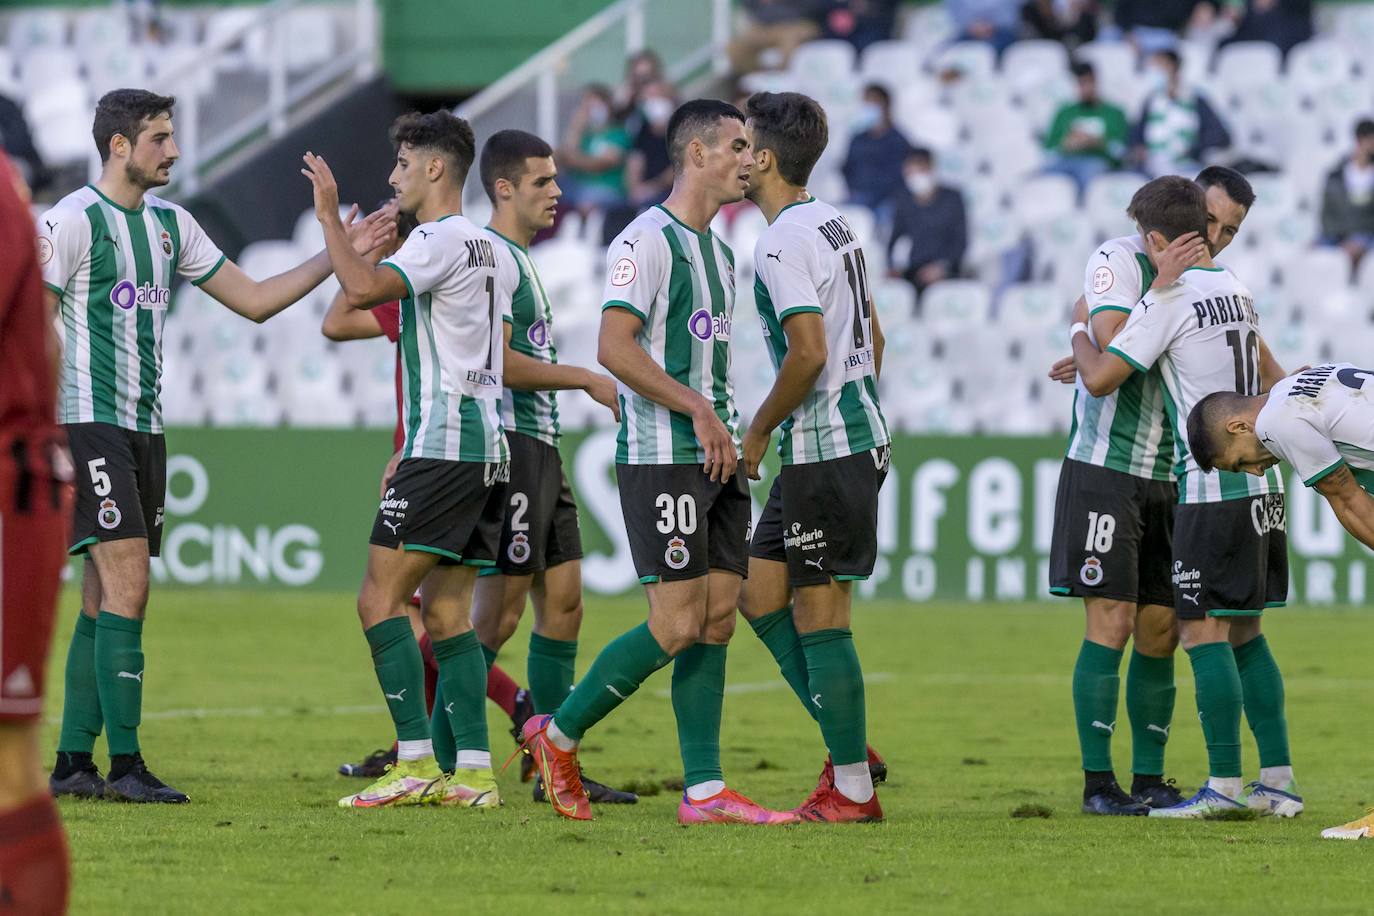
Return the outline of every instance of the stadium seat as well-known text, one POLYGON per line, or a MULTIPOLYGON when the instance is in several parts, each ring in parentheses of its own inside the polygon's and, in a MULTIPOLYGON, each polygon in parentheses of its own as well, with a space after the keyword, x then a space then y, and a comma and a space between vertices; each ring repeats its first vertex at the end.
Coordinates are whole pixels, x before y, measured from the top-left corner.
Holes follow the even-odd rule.
POLYGON ((274 425, 280 421, 282 413, 278 398, 272 396, 269 387, 270 375, 265 359, 251 352, 229 352, 214 361, 213 366, 206 371, 206 398, 211 422, 215 425, 228 426, 261 426, 274 425))
POLYGON ((848 80, 852 78, 855 67, 855 48, 848 41, 823 39, 804 43, 795 50, 790 59, 788 68, 794 77, 812 83, 833 80, 848 80))
POLYGON ((64 47, 51 46, 25 49, 19 55, 19 72, 20 84, 25 96, 30 98, 58 83, 79 79, 82 71, 82 62, 76 52, 64 47))
POLYGON ((1030 178, 1018 187, 1010 197, 1022 222, 1028 225, 1077 211, 1077 186, 1071 178, 1056 174, 1045 174, 1030 178))
POLYGON ((983 42, 973 41, 958 41, 946 46, 935 54, 930 61, 933 72, 937 74, 951 70, 960 72, 964 81, 984 81, 994 79, 996 56, 991 45, 983 42))
POLYGON ((874 307, 882 317, 883 326, 886 330, 889 321, 905 321, 914 316, 916 311, 916 295, 914 287, 904 279, 894 278, 873 281, 871 293, 874 301, 874 307))
POLYGON ((88 76, 88 85, 93 98, 98 98, 108 91, 120 88, 136 88, 153 90, 157 88, 148 60, 141 48, 133 46, 111 46, 94 49, 85 59, 88 76))
MULTIPOLYGON (((1335 39, 1340 42, 1359 60, 1366 60, 1370 47, 1374 47, 1374 8, 1362 3, 1332 3, 1329 8, 1334 20, 1331 31, 1335 39)), ((1370 75, 1367 66, 1364 74, 1367 79, 1370 75)))
POLYGON ((1331 247, 1317 247, 1303 251, 1296 251, 1281 268, 1284 292, 1292 307, 1294 316, 1308 322, 1339 321, 1350 321, 1359 310, 1351 283, 1351 266, 1349 258, 1342 249, 1331 247))
POLYGON ((242 38, 232 42, 228 47, 236 50, 217 57, 217 68, 223 71, 247 68, 266 70, 269 50, 267 31, 261 26, 252 27, 261 20, 261 14, 256 9, 227 7, 215 10, 206 21, 204 41, 207 45, 226 40, 246 29, 242 38))
POLYGON ((1134 225, 1126 214, 1126 210, 1133 195, 1146 180, 1136 173, 1107 173, 1095 179, 1086 189, 1084 203, 1088 217, 1095 229, 1106 239, 1129 234, 1134 231, 1134 225))
POLYGON ((123 6, 112 6, 107 8, 80 12, 76 17, 73 27, 71 46, 84 60, 114 49, 128 49, 135 43, 130 16, 123 6))
POLYGON ((49 164, 58 165, 80 162, 91 157, 94 149, 91 137, 91 109, 85 85, 77 79, 66 78, 45 86, 27 98, 24 110, 26 118, 30 124, 43 126, 35 132, 34 141, 40 153, 49 164))
POLYGON ((1016 196, 1015 188, 1023 177, 1039 171, 1044 166, 1044 151, 1042 145, 1034 139, 1028 130, 1019 130, 1015 121, 1007 124, 1007 129, 999 142, 990 136, 979 144, 979 157, 987 174, 993 176, 1004 185, 1013 188, 1012 197, 1016 196))
POLYGON ((965 258, 965 266, 984 281, 994 283, 1001 278, 1003 258, 1006 252, 1022 241, 1024 226, 1014 213, 1005 211, 981 213, 968 223, 968 248, 965 258))
POLYGON ((1000 73, 1010 84, 1012 91, 1024 99, 1032 94, 1045 92, 1047 88, 1064 83, 1069 62, 1068 54, 1063 44, 1057 41, 1040 39, 1016 41, 1004 51, 1000 65, 1000 73))
POLYGON ((344 390, 344 371, 332 354, 322 350, 303 352, 278 362, 274 362, 278 391, 286 422, 294 426, 345 427, 354 426, 362 410, 344 390))
POLYGON ((1069 314, 1068 304, 1058 295, 1054 286, 1047 283, 1017 283, 1009 286, 1003 291, 996 305, 999 326, 1006 328, 1037 329, 1049 326, 1062 327, 1069 314))
POLYGON ((289 71, 298 72, 318 67, 332 60, 339 50, 339 44, 334 13, 331 8, 314 5, 294 8, 285 14, 278 24, 279 33, 286 42, 286 64, 289 71))
POLYGON ((292 240, 268 240, 251 243, 243 248, 237 262, 246 274, 256 280, 262 280, 291 269, 299 264, 306 256, 292 240))
POLYGON ((63 47, 67 43, 68 19, 62 9, 33 7, 15 12, 9 19, 8 46, 16 58, 43 49, 55 49, 63 47))
POLYGON ((1081 212, 1061 215, 1029 225, 1026 230, 1032 245, 1032 273, 1034 278, 1042 282, 1050 281, 1061 294, 1067 290, 1072 291, 1069 304, 1082 292, 1085 266, 1095 243, 1102 237, 1082 217, 1081 212))
POLYGON ((872 43, 862 53, 859 65, 859 75, 863 83, 875 82, 885 86, 891 92, 895 93, 923 79, 921 64, 922 60, 916 47, 909 42, 897 40, 886 40, 872 43))
POLYGON ((1216 54, 1214 80, 1218 86, 1227 88, 1260 85, 1278 80, 1282 63, 1282 54, 1273 43, 1258 41, 1239 41, 1222 46, 1216 54))
MULTIPOLYGON (((1362 299, 1374 303, 1374 257, 1366 257, 1361 260, 1356 279, 1357 288, 1362 299)), ((1374 363, 1374 353, 1367 359, 1374 363)))
POLYGON ((837 208, 854 233, 860 245, 867 251, 877 247, 880 240, 878 236, 875 218, 872 211, 866 207, 855 205, 841 205, 837 208))
POLYGON ((1100 93, 1103 98, 1122 107, 1129 117, 1133 116, 1142 98, 1143 82, 1137 75, 1137 63, 1135 50, 1125 42, 1093 41, 1079 46, 1073 53, 1074 58, 1091 64, 1094 68, 1100 93))
POLYGON ((987 287, 978 281, 962 280, 949 280, 936 283, 927 288, 921 296, 921 313, 923 322, 935 325, 970 325, 981 326, 989 319, 991 310, 991 296, 987 287))
POLYGON ((1181 59, 1182 80, 1186 86, 1201 87, 1209 84, 1213 50, 1213 44, 1205 39, 1181 40, 1175 48, 1181 59))
POLYGON ((7 47, 0 46, 0 92, 16 98, 20 93, 21 89, 18 75, 13 56, 7 47))
POLYGON ((945 160, 948 155, 957 154, 960 131, 959 120, 952 111, 937 104, 922 90, 909 87, 899 91, 894 103, 893 118, 895 123, 913 144, 924 145, 938 153, 937 166, 943 171, 946 164, 945 160))
POLYGON ((1353 68, 1349 52, 1338 40, 1327 38, 1316 38, 1297 45, 1289 51, 1286 62, 1286 78, 1291 88, 1304 95, 1313 97, 1351 80, 1353 68))
POLYGON ((909 10, 903 30, 902 39, 913 46, 919 58, 923 60, 936 49, 955 39, 955 26, 947 10, 939 3, 906 8, 909 10))

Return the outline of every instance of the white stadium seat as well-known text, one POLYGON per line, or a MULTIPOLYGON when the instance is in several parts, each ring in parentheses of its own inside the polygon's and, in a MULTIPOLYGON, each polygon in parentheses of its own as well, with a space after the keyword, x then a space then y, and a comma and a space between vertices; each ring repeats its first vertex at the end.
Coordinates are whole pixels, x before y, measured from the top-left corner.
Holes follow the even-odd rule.
POLYGON ((79 79, 82 69, 82 62, 77 53, 64 47, 46 47, 42 48, 23 49, 19 58, 19 73, 21 89, 29 97, 57 83, 79 79))
POLYGON ((922 79, 921 57, 917 48, 907 41, 887 40, 873 43, 864 50, 860 58, 859 75, 863 83, 876 82, 895 92, 922 79))
POLYGON ((1043 92, 1048 87, 1065 82, 1068 65, 1068 54, 1063 44, 1055 40, 1019 40, 1007 48, 1002 57, 1000 65, 1001 75, 1010 83, 1012 90, 1024 98, 1029 94, 1043 92))
POLYGON ((987 287, 977 281, 965 280, 946 280, 934 284, 926 288, 921 297, 921 314, 924 322, 932 324, 955 324, 980 326, 988 320, 991 310, 991 296, 987 287))
POLYGON ((1018 187, 1011 198, 1023 223, 1028 224, 1039 222, 1077 211, 1077 186, 1071 178, 1056 174, 1045 174, 1030 178, 1018 187))
POLYGON ((130 16, 121 5, 83 12, 76 17, 72 34, 72 47, 81 57, 85 58, 113 49, 131 47, 134 38, 130 16))
POLYGON ((284 17, 278 28, 285 31, 278 36, 286 42, 286 63, 288 70, 295 72, 318 67, 331 61, 338 52, 339 44, 334 16, 328 7, 303 6, 290 10, 284 17))
POLYGON ((848 79, 852 77, 855 67, 855 47, 847 41, 837 40, 818 40, 804 43, 795 50, 789 61, 789 69, 794 76, 810 83, 837 79, 848 79))
POLYGON ((68 78, 48 85, 28 97, 25 106, 25 115, 30 124, 43 126, 35 134, 35 143, 45 160, 54 165, 79 162, 90 157, 93 152, 90 103, 85 85, 78 80, 68 78))
POLYGON ((1297 45, 1289 51, 1286 63, 1286 78, 1291 88, 1300 93, 1314 97, 1351 79, 1353 69, 1351 57, 1346 48, 1336 39, 1318 38, 1297 45))
POLYGON ((1258 85, 1278 79, 1282 62, 1282 55, 1277 46, 1267 42, 1255 41, 1241 41, 1222 46, 1216 55, 1214 67, 1214 80, 1223 87, 1258 85))
POLYGON ((17 57, 33 51, 58 48, 67 44, 68 16, 60 9, 34 7, 17 11, 9 20, 8 45, 12 53, 17 57))
POLYGON ((1145 181, 1140 175, 1129 173, 1108 173, 1095 179, 1086 189, 1084 203, 1088 218, 1096 229, 1105 237, 1110 238, 1128 234, 1134 231, 1134 225, 1126 214, 1126 209, 1133 195, 1145 181))
POLYGON ((1057 293, 1054 285, 1043 283, 1018 283, 1010 286, 1003 292, 997 304, 999 325, 1003 327, 1022 328, 1037 328, 1049 326, 1062 326, 1069 313, 1068 305, 1057 293))
POLYGON ((991 45, 983 42, 971 41, 959 41, 945 47, 934 55, 931 61, 932 70, 937 74, 950 70, 956 70, 961 73, 964 80, 987 80, 994 76, 996 57, 991 45))

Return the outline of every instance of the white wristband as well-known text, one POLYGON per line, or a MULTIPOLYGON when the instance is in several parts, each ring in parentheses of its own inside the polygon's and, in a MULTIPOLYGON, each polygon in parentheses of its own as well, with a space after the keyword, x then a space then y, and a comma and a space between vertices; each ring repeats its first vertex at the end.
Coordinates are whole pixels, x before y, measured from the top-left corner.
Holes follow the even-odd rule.
POLYGON ((1070 345, 1072 345, 1073 338, 1079 333, 1089 334, 1089 330, 1087 324, 1083 322, 1076 322, 1071 326, 1069 335, 1070 345))

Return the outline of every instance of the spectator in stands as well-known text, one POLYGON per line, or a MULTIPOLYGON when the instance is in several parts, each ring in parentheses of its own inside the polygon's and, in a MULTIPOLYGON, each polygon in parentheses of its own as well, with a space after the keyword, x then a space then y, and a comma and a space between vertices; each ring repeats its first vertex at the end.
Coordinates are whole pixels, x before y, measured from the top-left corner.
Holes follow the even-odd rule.
POLYGON ((1236 21, 1235 29, 1226 43, 1238 41, 1264 41, 1276 45, 1285 55, 1294 46, 1313 37, 1313 0, 1248 0, 1235 6, 1227 5, 1227 14, 1236 21))
POLYGON ((819 37, 822 32, 814 19, 816 0, 743 0, 736 5, 742 14, 743 24, 729 44, 727 51, 733 72, 740 75, 762 69, 766 52, 772 52, 775 59, 766 62, 774 66, 785 66, 793 51, 802 44, 819 37))
POLYGON ((1322 243, 1343 247, 1356 266, 1374 243, 1374 120, 1362 119, 1355 128, 1355 148, 1350 157, 1328 175, 1323 192, 1321 214, 1322 243))
POLYGON ((1057 41, 1072 50, 1084 43, 1092 41, 1097 37, 1100 8, 1097 0, 1027 0, 1021 8, 1025 37, 1057 41))
POLYGON ((1078 98, 1076 102, 1062 106, 1055 115, 1043 142, 1051 157, 1051 162, 1046 171, 1064 174, 1074 179, 1081 193, 1091 180, 1104 172, 1118 169, 1127 150, 1129 128, 1125 114, 1121 109, 1102 100, 1098 94, 1095 72, 1090 64, 1075 61, 1070 68, 1076 82, 1078 98))
POLYGON ((622 205, 626 201, 625 180, 625 165, 631 142, 623 125, 612 117, 612 94, 608 87, 597 83, 584 88, 581 100, 571 119, 563 146, 558 152, 560 170, 559 183, 563 190, 563 205, 586 212, 622 205))
POLYGON ((1203 96, 1183 83, 1180 56, 1174 50, 1163 50, 1150 55, 1144 76, 1152 87, 1131 136, 1135 158, 1152 177, 1170 174, 1194 174, 1208 152, 1229 146, 1231 141, 1227 128, 1203 96))
POLYGON ((908 154, 902 172, 905 186, 892 199, 893 219, 888 251, 892 276, 905 276, 919 291, 934 283, 957 276, 967 243, 965 206, 960 192, 937 182, 933 153, 926 148, 913 148, 908 154))
POLYGON ((634 137, 644 121, 639 109, 645 87, 665 80, 662 61, 654 51, 646 49, 631 56, 627 61, 624 81, 617 87, 614 98, 613 114, 624 122, 628 133, 634 137))
POLYGON ((860 52, 875 42, 892 38, 894 31, 897 7, 897 0, 820 0, 820 20, 823 25, 825 37, 849 42, 860 52))
POLYGON ((891 118, 891 96, 885 88, 877 84, 869 84, 864 88, 856 133, 851 140, 842 169, 848 188, 850 202, 864 205, 876 210, 885 204, 901 186, 903 164, 911 150, 911 145, 906 138, 894 125, 891 118))
POLYGON ((1137 47, 1141 54, 1147 55, 1176 47, 1180 34, 1191 25, 1195 17, 1208 18, 1213 14, 1215 6, 1207 0, 1117 0, 1115 7, 1115 24, 1137 47))
POLYGON ((4 149, 26 184, 34 191, 40 190, 49 182, 49 174, 36 147, 21 107, 16 101, 0 92, 0 148, 4 149))
POLYGON ((675 91, 670 84, 660 81, 648 85, 642 90, 640 107, 643 117, 643 123, 634 138, 627 161, 625 179, 630 203, 638 212, 664 200, 673 185, 673 172, 666 145, 668 123, 677 106, 675 91))
POLYGON ((1019 37, 1021 0, 945 0, 946 9, 954 23, 956 39, 987 42, 999 53, 1019 37))

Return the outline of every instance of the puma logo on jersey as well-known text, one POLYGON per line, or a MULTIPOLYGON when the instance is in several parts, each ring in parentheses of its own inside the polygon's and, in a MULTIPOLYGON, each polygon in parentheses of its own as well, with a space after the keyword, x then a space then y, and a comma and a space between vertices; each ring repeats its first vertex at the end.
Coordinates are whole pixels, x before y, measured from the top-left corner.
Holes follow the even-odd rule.
POLYGON ((1199 603, 1199 597, 1195 594, 1187 593, 1183 593, 1181 598, 1191 601, 1196 607, 1199 603))
POLYGON ((639 238, 632 241, 630 240, 622 240, 622 243, 630 248, 633 253, 636 246, 639 242, 639 238))
POLYGON ((766 253, 766 259, 772 259, 777 260, 780 264, 782 249, 779 249, 779 251, 775 253, 766 253))
POLYGON ((417 232, 425 239, 429 238, 434 232, 416 228, 418 229, 414 230, 417 232))
POLYGON ((1114 734, 1114 730, 1116 725, 1115 721, 1110 724, 1104 723, 1099 720, 1094 720, 1091 724, 1092 727, 1105 730, 1109 735, 1114 734))
POLYGON ((399 702, 404 702, 404 695, 408 688, 404 688, 396 694, 383 693, 385 698, 391 700, 395 700, 399 702))
POLYGON ((823 570, 823 557, 818 559, 805 559, 803 564, 813 566, 819 570, 823 570))
POLYGON ((693 259, 689 258, 684 255, 678 255, 677 260, 681 261, 689 266, 689 268, 694 268, 694 263, 693 259))
POLYGON ((383 519, 382 524, 390 529, 395 536, 399 534, 398 528, 398 524, 383 519))
POLYGON ((48 220, 44 220, 45 224, 50 232, 55 232, 56 227, 56 223, 48 220))
POLYGON ((1098 253, 1105 259, 1109 259, 1111 251, 1102 250, 1098 253))

